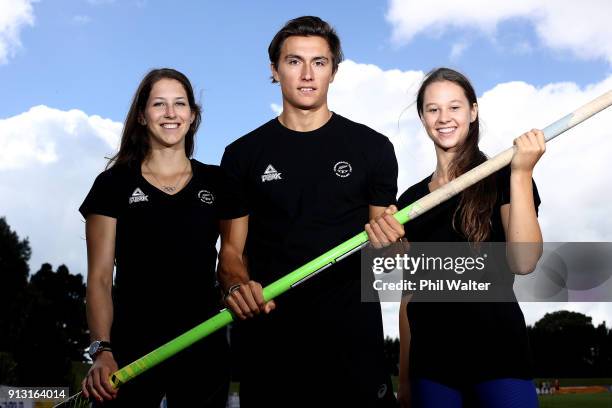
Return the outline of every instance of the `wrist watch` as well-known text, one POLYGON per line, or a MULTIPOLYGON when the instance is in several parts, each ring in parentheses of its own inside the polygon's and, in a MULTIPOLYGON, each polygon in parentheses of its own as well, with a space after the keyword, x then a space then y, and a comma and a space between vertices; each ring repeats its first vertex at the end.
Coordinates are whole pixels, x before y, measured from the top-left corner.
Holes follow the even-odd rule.
POLYGON ((90 357, 93 359, 101 352, 104 351, 112 351, 111 343, 107 341, 103 341, 97 340, 92 342, 87 351, 90 357))

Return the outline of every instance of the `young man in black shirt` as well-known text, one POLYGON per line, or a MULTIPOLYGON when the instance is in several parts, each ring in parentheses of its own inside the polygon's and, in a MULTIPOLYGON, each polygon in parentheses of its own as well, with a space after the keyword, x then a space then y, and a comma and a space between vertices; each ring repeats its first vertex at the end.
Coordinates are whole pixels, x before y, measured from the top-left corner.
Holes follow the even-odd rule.
MULTIPOLYGON (((274 301, 264 302, 262 288, 359 232, 368 220, 380 216, 396 197, 397 164, 392 144, 385 136, 330 111, 327 104, 327 92, 342 59, 340 42, 332 27, 317 17, 301 17, 290 21, 276 34, 269 47, 273 82, 280 82, 283 98, 282 114, 226 147, 221 166, 226 176, 226 192, 221 204, 221 243, 218 277, 226 293, 226 304, 242 321, 234 326, 233 340, 240 372, 241 406, 331 406, 339 404, 355 406, 393 406, 395 401, 389 375, 384 363, 381 313, 379 303, 360 303, 359 256, 351 256, 298 286, 274 301)), ((402 230, 389 232, 398 238, 402 230)))

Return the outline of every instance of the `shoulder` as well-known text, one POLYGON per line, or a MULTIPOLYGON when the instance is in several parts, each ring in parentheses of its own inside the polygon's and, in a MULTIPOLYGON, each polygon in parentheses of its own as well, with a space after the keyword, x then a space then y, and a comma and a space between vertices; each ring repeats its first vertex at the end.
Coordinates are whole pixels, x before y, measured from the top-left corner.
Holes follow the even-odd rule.
POLYGON ((391 144, 390 140, 384 135, 364 124, 353 121, 341 115, 334 113, 336 121, 336 126, 343 127, 347 129, 351 132, 351 137, 357 136, 367 142, 378 143, 387 143, 391 144))
MULTIPOLYGON (((497 189, 497 193, 498 205, 502 205, 510 203, 511 177, 511 168, 509 164, 499 170, 495 175, 495 181, 497 189)), ((541 203, 541 199, 539 193, 535 180, 534 181, 532 177, 533 195, 534 202, 536 209, 536 213, 538 210, 538 208, 541 203)))
POLYGON ((366 125, 350 120, 340 115, 335 114, 336 117, 335 126, 344 144, 359 152, 366 160, 370 164, 375 167, 379 166, 383 166, 384 168, 397 167, 397 161, 394 147, 389 138, 366 125))
POLYGON ((126 165, 116 165, 103 171, 97 176, 95 180, 95 184, 112 184, 119 183, 124 181, 134 173, 134 170, 126 165))
MULTIPOLYGON (((126 194, 131 193, 130 188, 133 188, 132 180, 134 179, 135 171, 124 165, 116 165, 99 174, 94 181, 93 185, 79 209, 84 218, 91 213, 99 214, 117 218, 122 208, 122 197, 126 194)), ((129 202, 125 199, 125 203, 129 202)))
POLYGON ((398 200, 398 204, 399 208, 403 208, 411 204, 417 200, 421 198, 428 193, 428 185, 431 175, 430 175, 425 178, 419 182, 411 186, 401 194, 398 200))
POLYGON ((200 160, 195 159, 191 159, 192 168, 194 172, 203 173, 214 173, 220 170, 218 165, 207 164, 199 161, 200 160))
POLYGON ((221 170, 220 166, 216 165, 208 164, 203 163, 195 159, 191 159, 192 167, 193 174, 199 177, 203 177, 218 180, 221 176, 221 170))
POLYGON ((253 146, 260 143, 267 135, 274 133, 276 125, 276 118, 274 118, 255 129, 237 139, 226 147, 225 152, 231 152, 242 151, 246 149, 249 149, 253 146))
POLYGON ((507 165, 497 171, 496 176, 496 181, 498 186, 509 186, 511 174, 510 165, 507 165))

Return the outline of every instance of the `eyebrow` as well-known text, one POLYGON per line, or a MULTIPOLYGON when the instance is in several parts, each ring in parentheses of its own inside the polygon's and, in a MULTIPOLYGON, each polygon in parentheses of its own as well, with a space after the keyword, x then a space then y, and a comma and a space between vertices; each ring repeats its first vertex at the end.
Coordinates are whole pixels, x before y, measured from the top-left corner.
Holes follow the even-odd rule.
MULTIPOLYGON (((153 99, 159 99, 163 100, 168 99, 163 97, 157 96, 157 97, 153 97, 153 99)), ((172 99, 176 100, 181 99, 186 99, 186 97, 182 96, 180 96, 172 99)))
MULTIPOLYGON (((450 101, 448 102, 450 103, 464 103, 460 100, 455 99, 450 101)), ((425 106, 436 105, 438 105, 438 103, 431 102, 426 104, 425 105, 425 106)))
MULTIPOLYGON (((303 61, 304 59, 303 57, 295 54, 289 54, 284 58, 286 59, 295 58, 293 59, 298 59, 303 61)), ((327 57, 323 56, 315 56, 317 57, 313 57, 312 60, 329 60, 327 57)))

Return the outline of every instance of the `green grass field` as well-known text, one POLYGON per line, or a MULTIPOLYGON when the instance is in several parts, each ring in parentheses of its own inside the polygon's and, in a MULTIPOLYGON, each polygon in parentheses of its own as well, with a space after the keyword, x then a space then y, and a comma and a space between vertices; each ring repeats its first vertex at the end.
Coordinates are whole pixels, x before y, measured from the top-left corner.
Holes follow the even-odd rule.
MULTIPOLYGON (((539 396, 540 408, 612 408, 612 393, 600 393, 598 394, 569 394, 543 395, 539 396)), ((600 385, 607 386, 612 384, 612 378, 566 378, 559 380, 561 386, 593 386, 600 385)), ((550 381, 551 383, 555 379, 539 378, 534 382, 550 381)), ((397 385, 398 377, 392 377, 394 388, 397 391, 397 385)))
POLYGON ((612 408, 612 393, 600 393, 598 394, 569 394, 547 395, 543 395, 539 397, 540 404, 540 408, 612 408))
MULTIPOLYGON (((540 408, 612 408, 612 393, 597 393, 595 394, 569 394, 543 395, 539 396, 540 408)), ((612 378, 567 378, 559 380, 561 387, 574 386, 608 386, 612 384, 612 378)), ((535 380, 536 384, 544 381, 548 381, 552 383, 555 379, 540 378, 535 380)))

